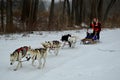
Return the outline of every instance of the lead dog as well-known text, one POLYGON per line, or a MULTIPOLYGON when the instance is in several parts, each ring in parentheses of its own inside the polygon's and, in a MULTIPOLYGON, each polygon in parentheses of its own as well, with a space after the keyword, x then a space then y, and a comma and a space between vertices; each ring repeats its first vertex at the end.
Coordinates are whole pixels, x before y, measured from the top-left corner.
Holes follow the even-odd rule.
POLYGON ((73 36, 69 34, 65 35, 63 35, 61 39, 61 40, 63 43, 62 49, 66 44, 67 43, 70 45, 68 46, 74 48, 75 46, 76 40, 77 42, 77 37, 75 36, 73 36))
POLYGON ((37 49, 30 49, 28 50, 28 54, 27 54, 32 60, 32 64, 34 67, 34 61, 37 60, 38 60, 39 66, 38 64, 38 69, 39 69, 45 66, 47 53, 47 48, 41 48, 37 49), (43 62, 42 64, 42 60, 43 58, 43 62))
POLYGON ((66 44, 67 42, 70 48, 71 47, 71 43, 68 41, 69 36, 70 37, 72 36, 69 34, 65 35, 64 34, 61 38, 62 43, 63 41, 62 49, 66 44))
POLYGON ((55 40, 51 41, 47 41, 43 43, 42 42, 42 46, 45 48, 46 48, 50 49, 48 50, 50 53, 50 50, 54 50, 54 54, 57 56, 59 52, 59 50, 61 46, 61 42, 57 41, 58 40, 55 40))
POLYGON ((30 59, 25 55, 27 55, 27 51, 32 47, 23 46, 25 47, 21 47, 17 49, 11 54, 10 55, 10 65, 13 65, 16 60, 18 63, 15 69, 13 70, 15 71, 20 67, 22 67, 22 60, 21 62, 22 58, 26 57, 28 61, 30 59))
POLYGON ((68 37, 68 40, 70 44, 71 49, 72 48, 74 48, 77 41, 77 37, 75 36, 70 36, 72 37, 68 37))

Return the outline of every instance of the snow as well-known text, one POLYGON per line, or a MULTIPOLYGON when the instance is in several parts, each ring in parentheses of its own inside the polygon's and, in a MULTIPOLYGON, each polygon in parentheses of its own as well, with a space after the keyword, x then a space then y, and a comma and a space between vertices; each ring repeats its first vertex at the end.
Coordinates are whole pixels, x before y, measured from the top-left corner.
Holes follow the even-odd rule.
MULTIPOLYGON (((0 35, 0 55, 1 53, 0 60, 0 80, 120 80, 120 38, 119 33, 120 35, 120 29, 115 29, 109 30, 111 29, 106 29, 102 30, 101 35, 100 43, 91 45, 86 45, 80 44, 80 39, 84 38, 86 35, 86 30, 84 29, 82 30, 65 31, 57 32, 34 32, 34 34, 29 34, 29 36, 23 37, 22 38, 22 34, 15 34, 7 36, 5 35, 0 35), (17 70, 18 71, 13 71, 13 70, 16 66, 17 63, 11 66, 10 63, 9 59, 9 55, 16 49, 22 46, 30 46, 33 48, 37 48, 41 47, 41 43, 45 41, 58 40, 60 40, 61 36, 68 33, 69 33, 77 36, 78 38, 75 48, 68 48, 68 46, 62 49, 60 49, 58 56, 53 55, 55 54, 50 54, 48 53, 46 65, 43 69, 37 69, 37 67, 38 66, 34 67, 31 65, 31 61, 27 62, 23 62, 23 67, 17 70), (42 35, 39 34, 43 33, 42 34, 42 35)), ((37 66, 37 62, 35 63, 37 66)))

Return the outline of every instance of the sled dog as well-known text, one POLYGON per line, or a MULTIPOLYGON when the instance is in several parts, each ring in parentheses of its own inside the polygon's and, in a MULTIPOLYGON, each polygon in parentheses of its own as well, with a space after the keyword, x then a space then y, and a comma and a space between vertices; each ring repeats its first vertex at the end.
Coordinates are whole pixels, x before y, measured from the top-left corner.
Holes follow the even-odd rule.
POLYGON ((77 37, 75 36, 73 36, 69 34, 65 35, 63 35, 61 39, 62 43, 63 41, 62 49, 66 44, 67 42, 69 45, 69 47, 73 47, 71 48, 75 47, 75 44, 77 40, 77 37))
POLYGON ((57 55, 58 55, 60 47, 61 47, 61 42, 57 41, 58 40, 55 40, 51 41, 47 41, 43 43, 42 42, 42 46, 45 48, 46 48, 50 49, 48 50, 50 53, 50 50, 54 50, 54 54, 57 55))
POLYGON ((35 60, 38 60, 39 66, 38 64, 38 69, 43 68, 45 66, 47 53, 47 48, 40 48, 36 49, 30 49, 28 50, 28 54, 27 54, 32 60, 32 65, 35 66, 34 63, 35 60), (43 58, 43 63, 42 61, 43 58))
POLYGON ((70 47, 74 48, 77 41, 77 37, 75 36, 70 36, 72 37, 68 37, 68 40, 70 44, 70 47))
POLYGON ((62 49, 68 42, 68 44, 70 48, 71 44, 68 40, 69 36, 70 37, 72 36, 69 34, 65 34, 67 35, 63 35, 61 38, 62 43, 63 41, 62 49))
POLYGON ((26 57, 27 61, 28 60, 30 59, 25 55, 27 55, 27 51, 32 47, 23 46, 25 47, 21 47, 17 49, 11 54, 10 55, 10 65, 13 65, 15 61, 18 61, 18 63, 15 69, 13 70, 15 71, 20 67, 22 67, 22 60, 21 62, 22 58, 26 57))

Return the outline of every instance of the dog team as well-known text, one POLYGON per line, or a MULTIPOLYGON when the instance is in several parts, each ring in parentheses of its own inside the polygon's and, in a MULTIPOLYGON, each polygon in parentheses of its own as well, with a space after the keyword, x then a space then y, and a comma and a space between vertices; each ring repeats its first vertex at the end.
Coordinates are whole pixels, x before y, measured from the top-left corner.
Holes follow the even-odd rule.
MULTIPOLYGON (((14 68, 15 72, 19 67, 22 67, 22 62, 25 62, 21 60, 23 59, 21 58, 24 58, 25 56, 26 60, 24 61, 29 61, 31 58, 33 67, 34 65, 34 61, 37 60, 39 64, 38 67, 39 69, 45 66, 47 54, 49 52, 52 50, 53 50, 55 55, 57 56, 61 47, 62 49, 66 44, 66 43, 70 46, 68 47, 74 48, 77 40, 77 37, 76 36, 72 36, 69 34, 66 35, 63 35, 61 38, 61 40, 62 42, 56 40, 52 41, 46 41, 42 43, 41 43, 43 47, 41 48, 33 49, 29 46, 28 48, 28 46, 24 46, 17 49, 11 54, 10 55, 10 63, 12 66, 14 62, 17 61, 18 63, 15 69, 14 68), (62 44, 63 42, 63 46, 62 44), (42 60, 43 58, 43 62, 42 60)), ((88 32, 89 27, 88 26, 87 32, 87 36, 83 39, 80 41, 84 44, 94 44, 98 42, 99 42, 101 29, 101 24, 102 23, 98 22, 98 18, 94 18, 91 24, 90 23, 90 28, 94 29, 93 30, 92 34, 88 32)))
POLYGON ((31 58, 32 62, 32 66, 36 66, 34 64, 35 59, 36 60, 38 61, 38 69, 42 68, 44 67, 46 62, 46 58, 49 51, 50 53, 51 49, 57 57, 58 54, 61 47, 62 48, 67 44, 70 46, 68 47, 74 48, 77 40, 77 37, 75 36, 73 36, 69 34, 65 35, 64 34, 61 38, 61 41, 56 40, 50 41, 46 41, 40 44, 44 47, 40 48, 32 49, 31 46, 24 46, 17 49, 11 54, 10 55, 10 65, 11 65, 15 64, 13 63, 17 61, 18 63, 15 69, 13 70, 15 71, 22 67, 22 62, 27 61, 29 61, 31 58), (22 61, 23 58, 26 58, 26 60, 22 61))

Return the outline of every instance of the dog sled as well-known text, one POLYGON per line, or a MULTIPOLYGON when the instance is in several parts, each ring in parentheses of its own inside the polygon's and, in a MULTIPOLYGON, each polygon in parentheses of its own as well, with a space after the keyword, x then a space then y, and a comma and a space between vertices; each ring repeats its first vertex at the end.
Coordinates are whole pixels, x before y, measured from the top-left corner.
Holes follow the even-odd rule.
POLYGON ((98 41, 99 43, 97 35, 92 34, 94 33, 88 33, 87 31, 87 36, 83 39, 80 41, 84 44, 96 44, 98 41))

